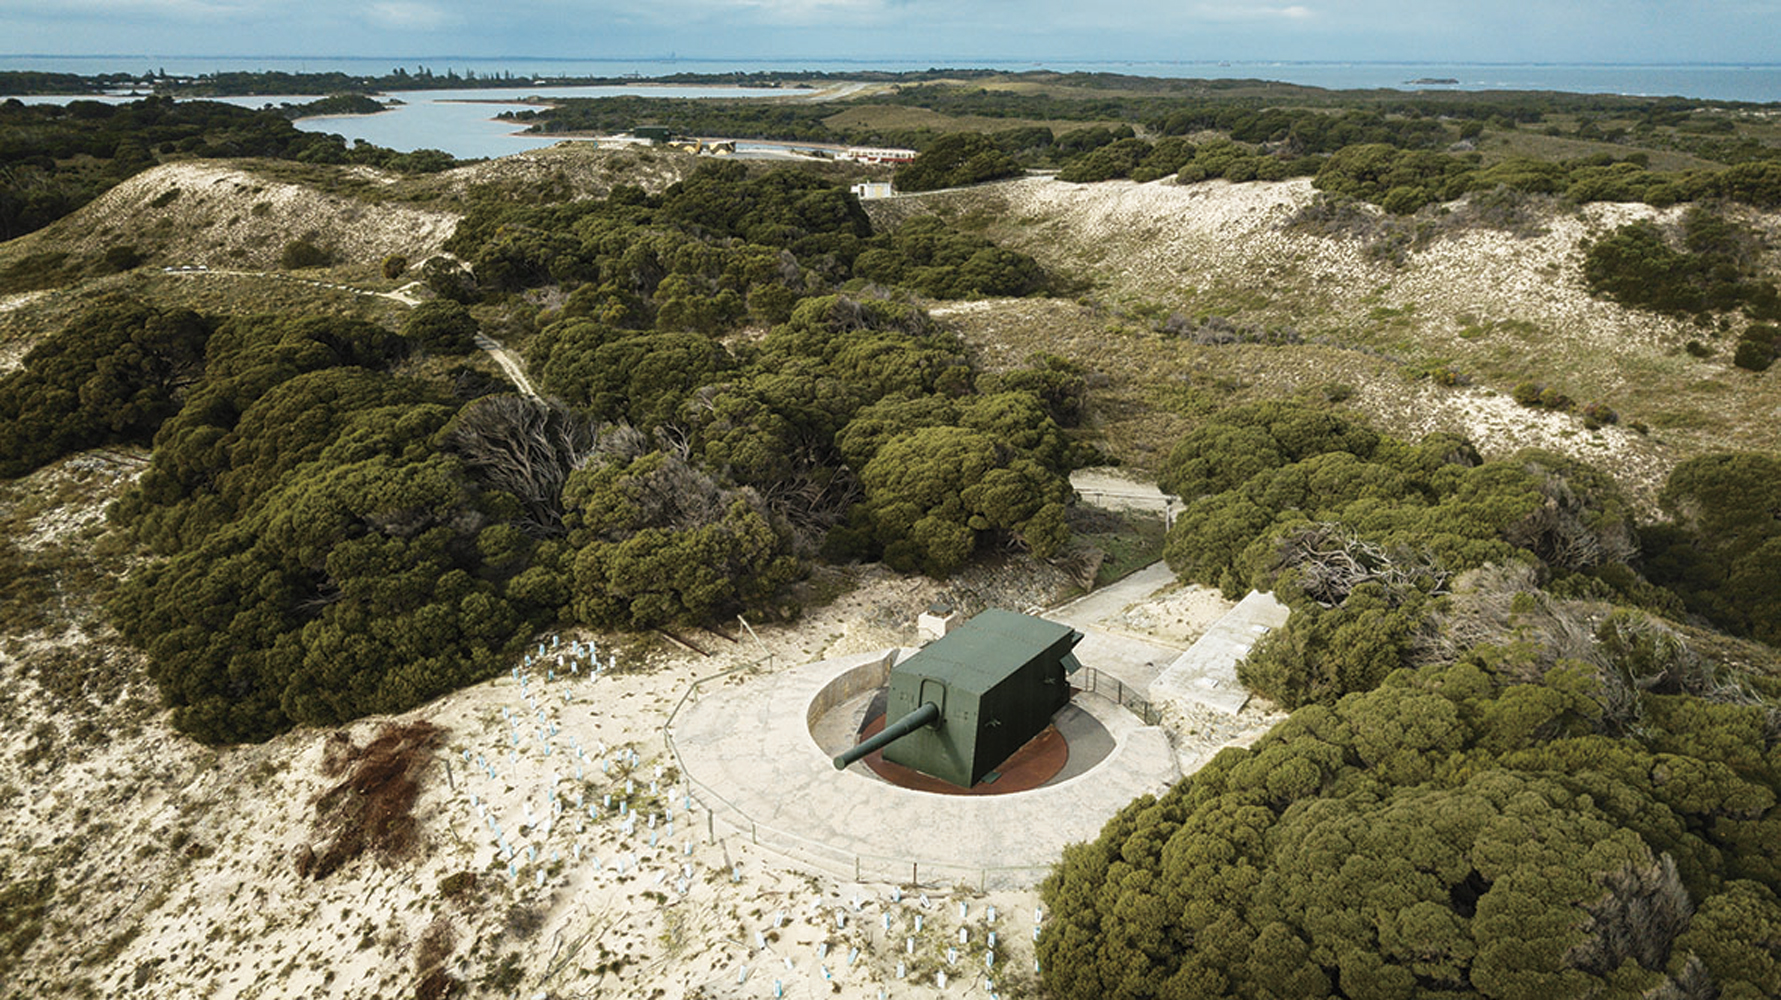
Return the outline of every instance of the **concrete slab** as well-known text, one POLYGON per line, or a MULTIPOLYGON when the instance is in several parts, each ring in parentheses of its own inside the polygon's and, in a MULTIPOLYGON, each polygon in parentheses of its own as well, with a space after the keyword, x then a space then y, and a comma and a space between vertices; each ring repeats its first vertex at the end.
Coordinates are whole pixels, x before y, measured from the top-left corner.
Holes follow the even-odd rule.
POLYGON ((1122 634, 1104 631, 1091 626, 1078 625, 1084 637, 1074 651, 1079 662, 1085 667, 1095 668, 1137 690, 1143 690, 1181 654, 1182 650, 1157 644, 1122 634))
POLYGON ((1139 795, 1163 793, 1180 775, 1166 734, 1101 696, 1079 695, 1074 705, 1093 716, 1114 743, 1099 764, 1075 776, 1037 789, 1004 795, 975 797, 926 794, 886 784, 857 763, 849 772, 836 772, 829 753, 811 733, 811 723, 887 677, 895 650, 810 664, 698 690, 668 723, 668 740, 698 799, 711 812, 713 820, 797 862, 849 877, 890 881, 962 882, 985 888, 1031 886, 1044 877, 1067 843, 1095 838, 1106 820, 1139 795))
POLYGON ((1160 673, 1149 686, 1146 696, 1154 703, 1192 701, 1233 715, 1240 712, 1250 697, 1237 678, 1236 665, 1262 636, 1286 623, 1290 610, 1267 593, 1251 592, 1233 609, 1210 627, 1204 635, 1160 673))
POLYGON ((1044 612, 1046 619, 1081 627, 1098 623, 1117 616, 1130 605, 1149 599, 1159 592, 1177 584, 1177 578, 1165 563, 1158 561, 1107 586, 1089 593, 1071 602, 1044 612))

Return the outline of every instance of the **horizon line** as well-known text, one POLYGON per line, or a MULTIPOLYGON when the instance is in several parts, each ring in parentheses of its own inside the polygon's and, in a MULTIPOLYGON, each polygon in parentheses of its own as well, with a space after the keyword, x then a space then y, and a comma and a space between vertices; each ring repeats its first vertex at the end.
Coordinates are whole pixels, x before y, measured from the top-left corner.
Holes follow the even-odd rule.
POLYGON ((0 60, 13 59, 155 60, 160 59, 371 61, 452 60, 488 62, 515 61, 578 63, 626 62, 667 63, 730 62, 768 64, 795 62, 855 64, 866 66, 929 61, 934 69, 1000 69, 987 63, 1133 65, 1290 65, 1509 67, 1654 68, 1747 69, 1781 69, 1781 62, 1733 61, 1674 61, 1462 60, 1402 60, 1319 58, 1193 58, 1071 57, 991 56, 945 57, 937 61, 954 64, 941 67, 934 57, 911 56, 853 57, 819 56, 693 56, 675 55, 623 56, 555 56, 442 54, 361 56, 355 55, 276 54, 0 53, 0 60), (971 66, 973 60, 981 61, 987 65, 971 66))

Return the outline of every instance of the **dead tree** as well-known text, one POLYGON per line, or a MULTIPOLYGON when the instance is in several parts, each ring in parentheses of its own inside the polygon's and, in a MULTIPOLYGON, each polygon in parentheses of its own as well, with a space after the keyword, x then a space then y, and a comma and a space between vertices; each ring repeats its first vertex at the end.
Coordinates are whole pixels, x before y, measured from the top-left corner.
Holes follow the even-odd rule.
POLYGON ((591 420, 575 413, 562 403, 515 395, 485 396, 467 405, 449 432, 448 447, 462 457, 472 473, 488 485, 514 495, 524 507, 527 516, 519 527, 536 537, 558 537, 564 534, 562 489, 570 473, 602 446, 602 435, 591 420))
POLYGON ((1281 538, 1276 563, 1277 569, 1293 571, 1295 581, 1305 595, 1328 609, 1342 604, 1353 590, 1366 583, 1381 583, 1395 603, 1411 593, 1434 595, 1446 593, 1450 574, 1428 554, 1384 546, 1365 540, 1339 523, 1317 521, 1289 532, 1281 538))

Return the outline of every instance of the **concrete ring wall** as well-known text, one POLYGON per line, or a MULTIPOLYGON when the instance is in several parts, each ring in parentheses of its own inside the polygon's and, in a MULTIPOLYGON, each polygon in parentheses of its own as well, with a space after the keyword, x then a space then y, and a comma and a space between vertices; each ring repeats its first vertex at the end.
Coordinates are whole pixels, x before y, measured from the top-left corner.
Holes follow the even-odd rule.
POLYGON ((894 649, 890 654, 843 671, 822 687, 809 702, 805 719, 807 732, 814 729, 821 718, 830 712, 861 694, 881 688, 887 684, 893 665, 899 657, 894 649))
POLYGON ((1116 742, 1111 754, 1088 771, 1057 784, 1000 796, 949 796, 904 789, 864 775, 838 772, 811 734, 810 723, 825 711, 885 681, 896 652, 892 651, 809 664, 701 693, 674 718, 667 732, 696 795, 717 819, 792 860, 830 871, 868 872, 890 880, 892 872, 950 873, 957 880, 975 882, 995 872, 998 884, 1035 884, 1070 842, 1093 839, 1107 820, 1136 797, 1165 792, 1180 776, 1167 735, 1105 698, 1090 696, 1082 703, 1116 742))

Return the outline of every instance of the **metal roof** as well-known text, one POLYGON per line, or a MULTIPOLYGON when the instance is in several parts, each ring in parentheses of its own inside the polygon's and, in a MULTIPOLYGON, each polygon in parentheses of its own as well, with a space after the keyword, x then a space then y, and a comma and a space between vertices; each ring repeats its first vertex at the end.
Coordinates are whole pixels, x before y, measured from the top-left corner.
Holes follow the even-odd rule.
MULTIPOLYGON (((906 661, 896 665, 895 670, 944 680, 959 692, 986 693, 1007 678, 1011 673, 1071 635, 1081 638, 1070 626, 1002 609, 989 609, 927 646, 906 661)), ((1065 646, 1066 668, 1074 666, 1074 658, 1067 655, 1074 641, 1065 646)))

